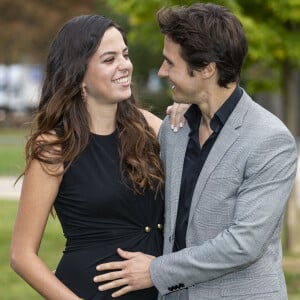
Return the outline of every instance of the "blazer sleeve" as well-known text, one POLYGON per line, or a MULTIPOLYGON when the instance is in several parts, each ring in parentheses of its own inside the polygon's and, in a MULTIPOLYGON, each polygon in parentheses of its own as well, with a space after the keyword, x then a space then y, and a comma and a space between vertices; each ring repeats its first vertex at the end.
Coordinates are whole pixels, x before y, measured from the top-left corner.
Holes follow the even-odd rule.
POLYGON ((168 114, 164 119, 160 127, 158 134, 158 139, 160 146, 160 155, 163 162, 165 162, 166 158, 166 149, 165 144, 167 143, 161 142, 166 139, 168 129, 170 131, 171 131, 170 126, 170 120, 168 114))
POLYGON ((260 258, 266 250, 275 231, 279 226, 295 179, 297 163, 297 152, 294 138, 285 130, 268 136, 254 146, 247 159, 244 174, 244 178, 237 192, 234 215, 232 221, 232 225, 221 232, 211 240, 207 240, 203 244, 186 248, 180 251, 160 256, 153 260, 150 266, 151 277, 155 286, 162 295, 170 293, 170 287, 179 286, 185 288, 220 277, 226 274, 246 268, 260 258))

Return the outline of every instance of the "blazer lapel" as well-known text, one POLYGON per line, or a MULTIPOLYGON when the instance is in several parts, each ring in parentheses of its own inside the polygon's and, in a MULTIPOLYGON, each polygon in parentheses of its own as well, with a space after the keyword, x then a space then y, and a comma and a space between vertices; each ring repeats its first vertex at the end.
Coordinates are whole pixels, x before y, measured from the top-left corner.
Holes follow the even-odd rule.
POLYGON ((188 226, 188 231, 197 204, 200 200, 207 181, 210 175, 228 150, 236 140, 239 136, 239 129, 242 125, 244 117, 248 109, 249 105, 251 101, 248 95, 244 91, 242 97, 232 113, 226 122, 219 135, 216 141, 208 156, 197 181, 194 191, 191 205, 188 226))

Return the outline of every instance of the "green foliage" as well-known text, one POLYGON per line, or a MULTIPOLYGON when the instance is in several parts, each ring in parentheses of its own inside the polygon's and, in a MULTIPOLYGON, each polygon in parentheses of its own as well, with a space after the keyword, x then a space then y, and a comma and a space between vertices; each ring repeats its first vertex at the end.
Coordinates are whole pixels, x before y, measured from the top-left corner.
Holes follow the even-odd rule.
POLYGON ((275 66, 287 60, 291 62, 296 66, 299 66, 300 46, 298 42, 300 25, 300 1, 288 0, 275 1, 269 0, 265 1, 259 0, 252 1, 240 0, 239 4, 243 12, 241 19, 245 27, 246 32, 250 39, 250 48, 255 47, 259 53, 259 57, 262 61, 264 60, 269 65, 275 66), (252 26, 247 26, 248 24, 243 17, 248 17, 252 19, 252 26))
POLYGON ((84 14, 90 14, 95 13, 97 7, 105 7, 104 0, 84 0, 86 1, 76 0, 53 1, 47 0, 28 0, 24 1, 20 0, 0 0, 0 18, 1 22, 0 31, 0 63, 5 63, 7 64, 31 61, 37 63, 42 63, 45 58, 45 54, 49 46, 50 41, 65 21, 77 15, 84 14))
MULTIPOLYGON (((276 1, 270 0, 211 0, 201 2, 210 2, 226 6, 234 12, 242 22, 249 41, 249 53, 244 72, 246 81, 250 83, 250 92, 253 90, 274 90, 282 85, 282 79, 278 74, 282 70, 282 66, 286 61, 295 68, 300 67, 300 43, 298 42, 300 26, 300 0, 280 0, 276 1), (248 76, 253 72, 258 76, 255 77, 248 76), (264 75, 268 72, 268 76, 264 75)), ((154 55, 161 56, 162 42, 162 38, 155 20, 155 14, 161 6, 186 5, 199 1, 177 0, 153 0, 149 1, 131 0, 124 1, 118 0, 108 0, 107 5, 113 10, 118 11, 122 16, 127 15, 130 27, 129 38, 130 44, 145 45, 154 55)), ((134 64, 141 64, 141 59, 134 64)))

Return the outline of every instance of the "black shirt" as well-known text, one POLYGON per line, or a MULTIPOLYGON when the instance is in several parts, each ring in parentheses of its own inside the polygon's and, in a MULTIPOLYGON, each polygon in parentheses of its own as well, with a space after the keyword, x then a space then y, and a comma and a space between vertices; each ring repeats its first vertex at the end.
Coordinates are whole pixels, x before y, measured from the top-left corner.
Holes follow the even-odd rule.
POLYGON ((189 216, 190 207, 196 183, 203 166, 216 140, 219 133, 235 107, 242 95, 242 89, 238 86, 231 95, 214 115, 210 122, 210 126, 213 132, 201 148, 199 141, 199 128, 202 114, 197 105, 193 104, 188 110, 185 115, 188 123, 191 129, 189 136, 189 140, 186 151, 182 176, 180 193, 176 225, 175 234, 174 251, 180 250, 186 247, 186 233, 189 216))

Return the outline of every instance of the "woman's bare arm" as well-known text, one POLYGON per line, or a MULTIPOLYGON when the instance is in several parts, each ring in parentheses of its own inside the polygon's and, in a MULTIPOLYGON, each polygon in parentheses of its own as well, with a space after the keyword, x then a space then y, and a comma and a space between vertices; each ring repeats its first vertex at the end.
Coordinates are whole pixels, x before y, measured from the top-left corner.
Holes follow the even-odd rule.
POLYGON ((39 161, 33 160, 25 173, 21 193, 20 201, 14 229, 12 239, 10 256, 11 266, 16 272, 37 291, 47 299, 73 300, 80 299, 76 295, 63 284, 53 273, 43 261, 39 258, 38 254, 41 242, 50 212, 57 194, 62 177, 50 175, 44 169, 39 161))

